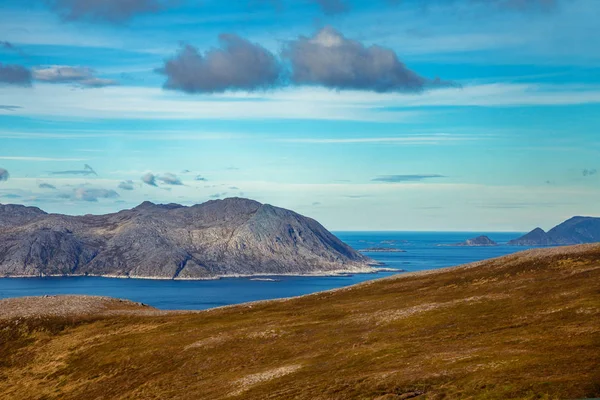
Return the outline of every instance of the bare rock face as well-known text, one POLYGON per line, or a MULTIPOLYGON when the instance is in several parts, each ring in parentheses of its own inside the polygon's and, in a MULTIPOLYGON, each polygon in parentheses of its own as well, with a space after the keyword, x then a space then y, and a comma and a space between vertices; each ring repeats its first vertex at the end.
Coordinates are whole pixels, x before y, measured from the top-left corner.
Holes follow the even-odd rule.
POLYGON ((97 216, 69 216, 45 213, 39 209, 0 204, 0 276, 83 275, 193 279, 226 276, 268 274, 315 274, 337 272, 368 272, 374 262, 343 243, 316 221, 288 210, 246 199, 232 198, 186 207, 177 204, 161 205, 146 202, 135 208, 112 214, 97 216))
POLYGON ((545 246, 568 245, 583 244, 600 242, 600 218, 576 216, 566 221, 546 232, 540 228, 537 228, 520 238, 510 241, 508 245, 525 246, 545 246))
POLYGON ((499 244, 492 240, 487 236, 482 235, 471 239, 469 239, 464 242, 451 245, 451 246, 460 247, 488 247, 499 246, 497 245, 499 244))

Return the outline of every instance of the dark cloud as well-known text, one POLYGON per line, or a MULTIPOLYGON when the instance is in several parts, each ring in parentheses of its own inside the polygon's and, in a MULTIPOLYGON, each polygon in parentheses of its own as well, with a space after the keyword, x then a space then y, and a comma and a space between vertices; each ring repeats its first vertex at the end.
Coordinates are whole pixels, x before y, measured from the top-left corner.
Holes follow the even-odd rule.
POLYGON ((158 186, 156 181, 156 177, 153 173, 149 172, 148 172, 141 177, 141 179, 145 184, 156 187, 158 186))
POLYGON ((321 8, 325 14, 332 15, 341 13, 345 12, 349 10, 349 5, 346 1, 342 0, 313 0, 313 2, 317 3, 321 8))
POLYGON ((207 179, 200 175, 198 175, 193 179, 196 181, 207 181, 207 179))
POLYGON ((312 206, 319 206, 323 204, 319 202, 318 202, 314 202, 313 201, 312 206))
POLYGON ((57 188, 53 185, 46 183, 41 183, 37 186, 41 189, 47 189, 56 190, 57 188))
POLYGON ((599 172, 595 169, 586 169, 582 170, 582 175, 585 177, 593 176, 597 174, 599 172))
POLYGON ((74 199, 82 201, 92 202, 96 202, 101 198, 105 199, 116 198, 120 196, 116 191, 112 190, 105 189, 83 188, 79 188, 74 190, 74 199))
POLYGON ((417 174, 413 175, 387 175, 379 176, 371 180, 374 182, 399 183, 400 182, 415 182, 422 181, 427 179, 440 178, 445 178, 445 176, 436 174, 417 174))
POLYGON ((209 198, 216 199, 223 198, 227 196, 229 194, 226 192, 222 192, 224 193, 217 193, 209 196, 209 198))
POLYGON ((33 74, 35 80, 48 83, 66 83, 75 84, 82 87, 95 88, 118 85, 117 81, 110 79, 97 78, 93 69, 86 67, 56 66, 50 66, 48 67, 38 68, 34 69, 33 74))
POLYGON ((179 178, 174 174, 170 173, 165 173, 157 177, 158 180, 163 183, 169 185, 173 185, 178 186, 183 185, 183 184, 179 178))
POLYGON ((0 182, 3 182, 8 180, 10 176, 9 172, 5 169, 4 168, 0 168, 0 182))
POLYGON ((131 191, 134 190, 134 183, 132 180, 128 180, 126 181, 122 181, 118 186, 119 189, 131 191))
POLYGON ((0 110, 10 111, 14 111, 22 108, 21 106, 5 105, 0 105, 0 110))
POLYGON ((114 23, 123 23, 137 15, 149 13, 156 13, 172 2, 157 0, 45 0, 47 4, 65 20, 81 20, 114 23))
POLYGON ((211 49, 202 54, 195 47, 188 45, 184 46, 176 57, 166 61, 163 68, 156 71, 168 77, 164 85, 166 89, 182 91, 188 93, 213 93, 240 90, 251 91, 270 88, 274 86, 280 81, 281 67, 279 62, 273 54, 261 46, 253 43, 234 34, 221 34, 219 37, 220 47, 211 49))
POLYGON ((32 80, 32 74, 30 70, 24 66, 12 64, 4 64, 0 63, 0 85, 5 84, 21 86, 31 86, 32 80))
POLYGON ((439 86, 449 84, 438 79, 430 80, 421 76, 409 69, 401 62, 396 54, 390 49, 374 45, 368 47, 359 42, 347 38, 332 27, 325 27, 312 37, 301 37, 287 44, 282 55, 291 64, 291 82, 300 85, 318 85, 340 90, 347 89, 387 92, 397 91, 404 92, 418 92, 428 87, 439 86))
POLYGON ((90 165, 86 164, 84 164, 84 168, 81 170, 73 170, 59 171, 51 172, 52 175, 81 175, 85 176, 92 175, 98 175, 90 165))

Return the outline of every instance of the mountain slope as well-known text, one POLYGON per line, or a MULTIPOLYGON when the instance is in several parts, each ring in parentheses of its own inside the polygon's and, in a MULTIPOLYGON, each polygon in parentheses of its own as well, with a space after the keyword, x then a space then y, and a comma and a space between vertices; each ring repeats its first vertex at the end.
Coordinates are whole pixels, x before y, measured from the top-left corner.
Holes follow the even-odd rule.
POLYGON ((254 303, 196 313, 163 312, 146 307, 102 299, 49 297, 0 301, 0 392, 3 399, 217 399, 378 400, 421 399, 575 399, 600 398, 600 244, 534 250, 465 266, 388 278, 343 289, 286 300, 254 303))
POLYGON ((350 248, 315 221, 291 211, 244 199, 234 198, 209 202, 190 207, 173 204, 161 205, 146 202, 133 209, 100 216, 69 216, 44 213, 37 209, 18 208, 16 213, 13 206, 1 206, 3 219, 0 223, 0 275, 9 276, 66 275, 92 275, 189 279, 239 275, 266 274, 311 274, 341 271, 369 271, 371 260, 350 248))
POLYGON ((540 228, 537 228, 520 238, 508 242, 509 245, 530 246, 542 246, 571 245, 600 242, 600 218, 576 216, 551 229, 547 233, 540 228))

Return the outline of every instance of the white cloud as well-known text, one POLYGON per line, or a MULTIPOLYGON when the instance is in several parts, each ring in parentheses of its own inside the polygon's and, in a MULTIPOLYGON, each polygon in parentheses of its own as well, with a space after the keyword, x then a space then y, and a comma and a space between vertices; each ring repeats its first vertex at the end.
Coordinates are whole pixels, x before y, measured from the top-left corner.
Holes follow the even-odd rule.
POLYGON ((313 88, 293 88, 256 94, 231 94, 191 97, 181 94, 164 93, 160 88, 121 87, 107 87, 100 91, 71 90, 67 87, 39 83, 35 89, 35 96, 31 96, 31 89, 5 88, 0 94, 0 103, 10 101, 24 108, 12 111, 10 115, 40 116, 58 118, 80 118, 195 119, 301 119, 385 122, 416 121, 425 115, 425 111, 414 108, 446 106, 485 106, 490 107, 551 105, 600 104, 600 85, 504 84, 486 84, 434 90, 419 94, 407 94, 389 93, 384 94, 349 91, 340 92, 313 88))
POLYGON ((56 162, 73 162, 77 161, 80 162, 85 161, 88 159, 76 158, 61 158, 47 157, 25 156, 0 156, 0 160, 22 161, 41 162, 45 162, 49 161, 56 162))

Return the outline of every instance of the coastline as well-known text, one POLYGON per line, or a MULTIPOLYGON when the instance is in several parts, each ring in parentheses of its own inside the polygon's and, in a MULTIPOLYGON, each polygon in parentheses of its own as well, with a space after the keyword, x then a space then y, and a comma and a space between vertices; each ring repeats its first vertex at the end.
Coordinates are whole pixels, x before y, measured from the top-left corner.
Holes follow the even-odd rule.
POLYGON ((350 274, 374 274, 382 272, 392 272, 405 273, 406 271, 401 269, 387 268, 373 268, 369 267, 360 269, 346 270, 316 271, 311 273, 302 274, 298 273, 281 273, 277 274, 269 273, 247 274, 232 274, 193 278, 181 278, 177 277, 173 278, 156 276, 118 275, 84 274, 61 274, 39 275, 10 275, 0 276, 0 279, 24 279, 47 278, 79 278, 86 277, 112 279, 125 279, 146 280, 169 281, 211 281, 225 279, 277 277, 338 277, 350 274))

